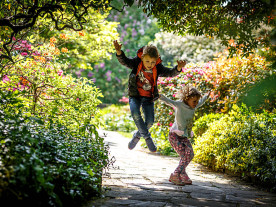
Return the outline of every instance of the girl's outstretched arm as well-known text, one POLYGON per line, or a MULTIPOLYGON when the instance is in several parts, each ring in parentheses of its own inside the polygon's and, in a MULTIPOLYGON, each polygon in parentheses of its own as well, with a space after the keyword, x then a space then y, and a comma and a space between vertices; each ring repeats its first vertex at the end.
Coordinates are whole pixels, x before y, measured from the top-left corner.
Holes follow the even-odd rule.
POLYGON ((158 99, 164 102, 164 103, 172 107, 175 107, 177 102, 172 100, 168 98, 162 94, 160 94, 159 96, 160 98, 158 99))
POLYGON ((197 108, 201 107, 205 102, 209 96, 211 91, 208 91, 208 92, 204 94, 204 95, 199 101, 196 107, 197 108))

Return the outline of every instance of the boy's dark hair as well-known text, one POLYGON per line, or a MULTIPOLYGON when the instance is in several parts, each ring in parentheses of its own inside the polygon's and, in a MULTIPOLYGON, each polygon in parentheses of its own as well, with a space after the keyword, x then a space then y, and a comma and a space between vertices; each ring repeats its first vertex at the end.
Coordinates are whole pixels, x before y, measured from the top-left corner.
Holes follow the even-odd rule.
POLYGON ((196 97, 200 98, 202 96, 200 92, 194 87, 192 85, 188 84, 189 85, 184 86, 178 91, 177 96, 178 98, 186 103, 187 100, 191 98, 196 97))
POLYGON ((154 58, 158 59, 159 57, 159 53, 157 47, 153 45, 148 45, 144 47, 143 50, 143 54, 142 56, 148 55, 152 58, 154 58))

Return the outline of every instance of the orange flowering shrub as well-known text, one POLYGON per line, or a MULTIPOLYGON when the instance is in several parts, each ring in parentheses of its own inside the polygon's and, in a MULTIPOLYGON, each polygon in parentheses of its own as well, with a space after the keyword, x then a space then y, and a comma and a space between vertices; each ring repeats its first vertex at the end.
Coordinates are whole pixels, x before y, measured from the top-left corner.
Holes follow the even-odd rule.
POLYGON ((97 125, 101 122, 93 117, 96 113, 97 109, 96 107, 100 102, 98 98, 101 94, 92 81, 85 79, 76 79, 69 75, 63 73, 67 66, 57 61, 60 54, 60 52, 67 53, 69 49, 65 48, 61 48, 61 50, 57 47, 58 43, 58 39, 52 37, 49 43, 35 47, 27 41, 20 41, 20 47, 24 49, 24 52, 17 52, 16 63, 8 68, 0 81, 0 86, 2 90, 12 91, 23 98, 26 106, 26 111, 34 115, 38 115, 45 118, 50 117, 60 119, 60 122, 73 128, 73 127, 77 128, 85 124, 92 124, 97 125), (25 45, 28 45, 29 50, 25 50, 25 45))

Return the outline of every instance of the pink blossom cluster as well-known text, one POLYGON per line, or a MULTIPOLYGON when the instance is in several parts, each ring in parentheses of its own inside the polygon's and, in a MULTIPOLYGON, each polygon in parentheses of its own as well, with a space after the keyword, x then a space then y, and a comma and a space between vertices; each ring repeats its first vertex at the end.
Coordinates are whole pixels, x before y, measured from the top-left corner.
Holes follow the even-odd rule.
MULTIPOLYGON (((22 91, 26 89, 29 89, 30 82, 29 82, 25 80, 26 81, 19 82, 15 85, 16 86, 12 88, 8 88, 8 90, 13 91, 19 90, 22 91)), ((11 81, 7 75, 4 75, 2 79, 2 82, 5 83, 9 82, 11 81)), ((20 79, 24 80, 23 78, 20 79)))
POLYGON ((3 83, 9 82, 10 80, 8 76, 6 75, 4 75, 3 80, 2 78, 3 83))
POLYGON ((129 101, 129 98, 128 98, 124 96, 120 99, 119 98, 119 102, 126 103, 130 102, 129 101))
MULTIPOLYGON (((26 56, 28 55, 28 51, 32 51, 32 46, 31 44, 27 44, 29 43, 25 40, 18 40, 14 47, 14 50, 22 52, 20 53, 22 56, 26 56)), ((13 40, 16 41, 16 39, 17 38, 13 37, 13 40)))

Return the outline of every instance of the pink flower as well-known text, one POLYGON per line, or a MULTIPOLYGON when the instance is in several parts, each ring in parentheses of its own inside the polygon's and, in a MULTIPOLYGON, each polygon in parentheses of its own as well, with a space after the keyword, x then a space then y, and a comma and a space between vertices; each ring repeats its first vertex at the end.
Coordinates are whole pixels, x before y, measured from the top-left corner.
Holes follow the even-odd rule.
POLYGON ((76 98, 77 101, 79 101, 79 98, 76 98))
POLYGON ((171 121, 169 125, 171 127, 173 124, 171 121))
POLYGON ((3 83, 10 81, 10 80, 7 75, 4 75, 3 80, 2 78, 3 83))
POLYGON ((158 121, 157 126, 160 126, 160 123, 158 121))
POLYGON ((23 56, 27 56, 29 54, 25 52, 22 52, 21 55, 23 56))
POLYGON ((177 95, 175 94, 171 95, 174 97, 177 95))
POLYGON ((128 98, 124 96, 119 100, 119 102, 128 103, 129 102, 129 98, 128 98))
POLYGON ((187 73, 186 76, 190 78, 194 76, 193 75, 189 73, 187 73))
POLYGON ((60 70, 56 73, 60 76, 63 74, 63 70, 60 70))
POLYGON ((172 115, 173 113, 174 112, 169 112, 169 115, 172 115))
POLYGON ((103 68, 105 67, 105 63, 100 63, 100 67, 103 68))

